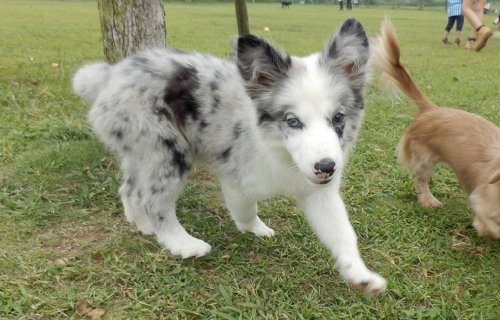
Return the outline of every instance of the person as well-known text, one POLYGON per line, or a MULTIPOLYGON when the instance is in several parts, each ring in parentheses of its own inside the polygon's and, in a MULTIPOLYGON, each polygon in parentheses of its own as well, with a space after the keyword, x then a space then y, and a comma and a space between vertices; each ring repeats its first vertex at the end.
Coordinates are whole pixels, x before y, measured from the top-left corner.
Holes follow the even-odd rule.
POLYGON ((352 0, 347 0, 346 5, 347 10, 352 10, 352 0))
POLYGON ((462 0, 448 0, 447 6, 448 18, 448 22, 445 28, 441 41, 445 44, 452 44, 448 40, 448 35, 456 21, 455 41, 453 42, 459 46, 461 42, 460 37, 464 22, 464 16, 461 14, 462 10, 462 0))
POLYGON ((343 0, 339 0, 339 3, 340 11, 343 11, 343 0))
POLYGON ((493 31, 482 23, 483 19, 483 14, 484 0, 476 0, 475 9, 473 7, 473 0, 463 0, 462 7, 462 14, 467 20, 470 24, 472 28, 471 33, 468 39, 465 49, 473 49, 478 52, 485 46, 489 38, 493 35, 493 31))

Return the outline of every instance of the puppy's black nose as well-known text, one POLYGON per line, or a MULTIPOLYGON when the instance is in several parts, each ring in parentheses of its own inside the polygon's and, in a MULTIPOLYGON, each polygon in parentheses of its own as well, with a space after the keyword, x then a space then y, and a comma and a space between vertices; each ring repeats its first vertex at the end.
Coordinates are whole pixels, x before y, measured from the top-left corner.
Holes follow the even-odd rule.
POLYGON ((319 171, 315 174, 327 173, 326 174, 330 175, 334 173, 336 164, 335 163, 333 160, 334 159, 327 158, 323 158, 325 159, 322 159, 318 162, 314 164, 314 169, 319 171))

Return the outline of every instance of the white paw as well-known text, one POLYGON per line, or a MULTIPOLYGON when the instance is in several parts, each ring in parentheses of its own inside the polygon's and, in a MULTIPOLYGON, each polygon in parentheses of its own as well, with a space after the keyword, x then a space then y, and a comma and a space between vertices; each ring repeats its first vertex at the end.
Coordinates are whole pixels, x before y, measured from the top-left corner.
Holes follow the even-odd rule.
POLYGON ((201 257, 209 253, 211 249, 210 245, 202 240, 193 237, 187 234, 181 237, 172 237, 169 239, 158 240, 162 244, 163 244, 166 249, 169 250, 172 255, 180 256, 183 259, 194 257, 201 257))
POLYGON ((364 267, 351 267, 346 270, 340 270, 341 274, 344 278, 352 287, 360 290, 368 294, 376 294, 380 293, 384 291, 387 285, 387 281, 382 277, 376 273, 369 270, 364 267))
POLYGON ((237 224, 238 228, 242 233, 251 232, 261 237, 270 237, 274 236, 275 232, 274 230, 270 228, 257 216, 252 222, 244 224, 237 224))

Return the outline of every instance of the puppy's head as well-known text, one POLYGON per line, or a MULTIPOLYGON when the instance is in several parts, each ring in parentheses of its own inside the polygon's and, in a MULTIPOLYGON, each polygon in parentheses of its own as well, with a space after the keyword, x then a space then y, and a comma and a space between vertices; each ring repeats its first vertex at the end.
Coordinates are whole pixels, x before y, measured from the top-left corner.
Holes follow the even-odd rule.
POLYGON ((369 50, 368 40, 361 24, 356 19, 348 19, 325 46, 322 52, 302 58, 290 56, 263 39, 248 35, 241 36, 238 40, 237 61, 240 72, 246 84, 247 91, 254 102, 258 112, 258 125, 261 130, 263 138, 276 147, 281 148, 288 154, 293 166, 298 168, 308 181, 318 185, 326 185, 340 175, 349 150, 354 142, 362 119, 364 103, 363 90, 367 81, 369 50))
POLYGON ((475 214, 473 225, 481 236, 496 239, 500 239, 500 168, 493 175, 487 184, 483 184, 477 187, 471 194, 469 198, 470 202, 475 214))

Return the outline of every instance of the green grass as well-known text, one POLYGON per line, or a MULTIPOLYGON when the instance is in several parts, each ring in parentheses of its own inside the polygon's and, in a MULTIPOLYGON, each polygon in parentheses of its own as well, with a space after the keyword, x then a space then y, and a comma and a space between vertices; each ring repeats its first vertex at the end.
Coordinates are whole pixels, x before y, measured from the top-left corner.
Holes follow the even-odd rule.
MULTIPOLYGON (((439 166, 431 187, 445 206, 437 211, 417 206, 412 183, 396 163, 393 151, 404 129, 412 119, 414 108, 407 99, 391 99, 374 85, 368 89, 365 122, 345 176, 344 195, 353 224, 359 236, 360 249, 367 264, 390 280, 387 292, 377 297, 368 297, 350 288, 338 275, 328 252, 320 245, 291 199, 280 197, 260 204, 261 217, 278 232, 274 239, 263 239, 239 233, 229 219, 216 181, 203 170, 196 171, 179 202, 179 216, 188 231, 210 243, 214 251, 202 259, 181 260, 166 253, 153 238, 139 235, 126 223, 117 194, 119 175, 117 164, 92 134, 86 122, 87 106, 71 92, 70 79, 76 68, 84 63, 101 59, 100 34, 97 6, 94 1, 0 1, 0 319, 79 319, 74 307, 78 301, 85 300, 106 311, 105 319, 480 319, 497 319, 500 300, 499 243, 479 238, 471 225, 472 213, 454 175, 444 166, 439 166)), ((499 124, 500 116, 498 65, 499 39, 492 39, 480 54, 438 42, 447 19, 445 11, 391 10, 387 8, 356 8, 351 12, 339 12, 336 6, 293 5, 290 10, 281 10, 279 4, 248 4, 250 27, 253 32, 267 37, 293 54, 303 55, 320 49, 325 39, 350 14, 360 19, 370 35, 377 34, 384 15, 389 15, 399 34, 404 62, 429 97, 438 103, 478 113, 499 124)), ((233 4, 194 4, 166 3, 169 46, 227 56, 230 52, 229 42, 236 29, 233 4)))

